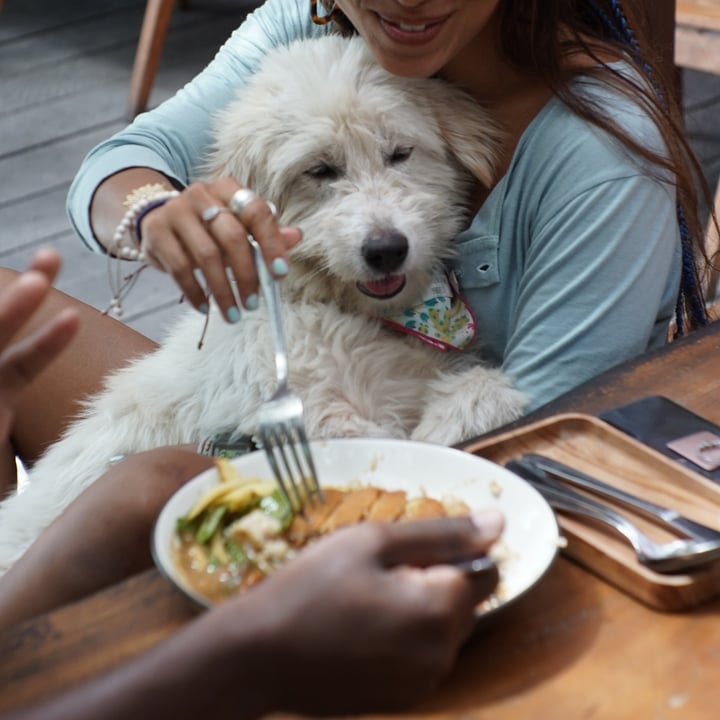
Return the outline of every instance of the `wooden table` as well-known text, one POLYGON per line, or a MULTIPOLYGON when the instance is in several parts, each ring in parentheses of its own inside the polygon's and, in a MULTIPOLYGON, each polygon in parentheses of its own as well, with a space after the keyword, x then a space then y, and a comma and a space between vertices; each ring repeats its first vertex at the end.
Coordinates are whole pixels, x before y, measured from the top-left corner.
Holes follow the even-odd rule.
MULTIPOLYGON (((603 718, 643 720, 650 718, 714 719, 718 713, 718 663, 720 659, 720 599, 690 613, 668 614, 648 609, 561 556, 544 579, 529 594, 480 624, 451 678, 431 701, 409 713, 410 717, 502 720, 603 718)), ((153 569, 82 602, 38 618, 0 637, 0 711, 48 694, 112 666, 159 641, 193 617, 191 606, 153 569)), ((720 321, 658 352, 617 368, 552 403, 522 422, 565 411, 594 413, 651 394, 663 394, 720 424, 720 321)))

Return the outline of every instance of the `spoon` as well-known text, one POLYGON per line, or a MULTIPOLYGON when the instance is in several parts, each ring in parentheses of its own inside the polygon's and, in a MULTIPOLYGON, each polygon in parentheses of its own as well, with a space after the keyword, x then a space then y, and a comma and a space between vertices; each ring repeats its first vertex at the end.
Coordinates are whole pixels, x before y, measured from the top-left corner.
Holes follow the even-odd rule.
POLYGON ((711 562, 720 558, 720 540, 701 540, 679 539, 664 543, 655 542, 646 535, 633 523, 623 515, 597 500, 572 489, 560 482, 552 479, 545 473, 518 461, 510 461, 505 464, 507 468, 527 481, 537 489, 554 509, 563 511, 593 519, 614 530, 625 538, 633 548, 640 563, 659 573, 673 573, 684 572, 711 562))

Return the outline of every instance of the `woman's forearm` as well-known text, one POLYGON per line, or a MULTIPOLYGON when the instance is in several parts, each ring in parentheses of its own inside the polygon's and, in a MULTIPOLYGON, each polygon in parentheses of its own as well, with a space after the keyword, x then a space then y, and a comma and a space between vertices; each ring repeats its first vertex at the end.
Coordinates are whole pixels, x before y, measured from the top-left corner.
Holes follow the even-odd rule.
POLYGON ((93 233, 97 239, 106 250, 112 246, 114 234, 125 213, 129 209, 124 204, 127 197, 136 189, 149 185, 161 185, 168 190, 174 190, 173 186, 167 177, 160 172, 147 168, 130 168, 119 172, 104 180, 98 187, 93 197, 90 209, 90 216, 93 233))

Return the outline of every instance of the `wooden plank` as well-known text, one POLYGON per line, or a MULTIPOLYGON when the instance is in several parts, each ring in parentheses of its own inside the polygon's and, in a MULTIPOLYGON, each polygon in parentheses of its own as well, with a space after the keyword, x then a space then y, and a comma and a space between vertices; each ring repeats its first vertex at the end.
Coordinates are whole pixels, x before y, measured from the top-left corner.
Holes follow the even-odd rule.
MULTIPOLYGON (((33 38, 10 48, 0 49, 0 94, 3 99, 0 114, 6 115, 28 106, 34 106, 56 98, 81 95, 110 88, 122 91, 123 102, 127 93, 137 40, 140 18, 134 24, 123 19, 109 36, 107 32, 107 17, 80 28, 77 36, 65 38, 65 42, 50 42, 45 38, 33 38), (94 43, 89 51, 85 48, 83 38, 85 34, 107 38, 104 42, 94 43), (26 63, 25 56, 42 58, 42 62, 26 63)), ((177 13, 179 20, 174 19, 168 34, 166 50, 160 68, 171 63, 185 72, 181 85, 202 69, 213 56, 221 44, 245 16, 245 9, 234 13, 177 13)), ((176 90, 180 85, 173 85, 172 90, 176 90)))
POLYGON ((5 115, 0 114, 0 161, 70 139, 89 134, 107 137, 127 124, 122 116, 122 100, 118 95, 118 84, 110 83, 82 96, 73 95, 56 98, 34 105, 30 105, 5 115))
POLYGON ((87 63, 89 57, 108 48, 124 44, 132 48, 137 40, 140 18, 137 12, 129 12, 122 9, 116 11, 79 19, 75 22, 50 28, 46 31, 29 33, 10 42, 0 43, 0 65, 3 77, 9 77, 40 69, 46 72, 52 71, 54 67, 73 58, 81 58, 87 63), (109 24, 113 25, 113 31, 110 35, 106 31, 109 24))
MULTIPOLYGON (((94 70, 85 70, 86 66, 93 64, 88 58, 73 58, 62 63, 60 68, 50 72, 45 68, 38 68, 9 83, 0 77, 0 96, 4 97, 0 112, 0 157, 62 138, 94 131, 106 124, 106 136, 125 126, 125 100, 130 77, 129 56, 124 64, 118 54, 123 51, 113 50, 111 59, 106 56, 95 64, 94 70), (75 73, 76 79, 63 80, 68 73, 75 73)), ((205 66, 228 33, 225 22, 214 20, 197 29, 189 28, 170 37, 168 44, 168 66, 161 69, 156 80, 151 102, 156 105, 171 95, 205 66), (190 36, 198 41, 187 51, 190 36)))
MULTIPOLYGON (((17 37, 11 42, 0 42, 0 60, 1 76, 6 78, 40 68, 49 69, 59 63, 75 58, 90 60, 93 56, 126 45, 130 59, 130 65, 126 69, 129 74, 142 22, 142 12, 120 10, 100 15, 96 14, 40 32, 33 32, 17 37), (108 25, 112 25, 112 33, 107 32, 108 25)), ((241 9, 234 12, 185 11, 174 13, 167 35, 181 31, 190 32, 213 26, 231 28, 240 22, 245 15, 245 10, 241 9)), ((201 49, 206 55, 212 47, 211 43, 198 42, 185 50, 201 49)))
POLYGON ((41 627, 28 623, 20 627, 15 639, 11 663, 0 664, 0 684, 4 686, 0 703, 5 709, 38 700, 52 691, 56 692, 70 684, 92 676, 101 668, 106 669, 154 644, 170 631, 177 629, 194 616, 197 610, 175 592, 168 592, 167 583, 150 572, 128 582, 128 586, 112 588, 97 596, 90 616, 83 605, 70 606, 62 615, 51 614, 41 627), (155 584, 146 595, 149 608, 165 619, 161 628, 152 627, 156 621, 153 612, 135 612, 133 606, 134 596, 126 590, 146 585, 149 580, 155 584), (65 668, 56 682, 43 691, 39 691, 32 679, 59 664, 65 668), (131 620, 121 625, 113 624, 112 654, 103 650, 113 620, 123 607, 131 620), (82 635, 68 629, 67 622, 87 622, 86 631, 82 635))
POLYGON ((676 33, 675 61, 678 66, 720 75, 720 32, 707 31, 678 26, 676 33))
POLYGON ((65 211, 65 203, 68 185, 62 184, 44 193, 41 200, 34 195, 0 206, 0 263, 8 265, 13 254, 19 250, 32 248, 49 241, 62 234, 72 232, 65 211))
POLYGON ((677 0, 676 7, 676 12, 677 24, 681 26, 691 26, 710 29, 720 29, 720 0, 677 0))
POLYGON ((101 140, 107 137, 107 131, 102 129, 94 132, 68 138, 30 149, 20 155, 11 155, 0 159, 0 177, 13 178, 13 183, 4 183, 0 203, 1 208, 13 202, 35 197, 40 198, 49 190, 54 190, 62 184, 68 185, 76 172, 81 160, 90 149, 101 140))
POLYGON ((135 13, 140 18, 145 0, 103 0, 102 4, 94 0, 72 0, 72 2, 50 2, 46 0, 17 0, 5 4, 0 24, 0 46, 34 34, 43 34, 50 35, 63 26, 81 22, 92 17, 101 17, 118 10, 135 13))

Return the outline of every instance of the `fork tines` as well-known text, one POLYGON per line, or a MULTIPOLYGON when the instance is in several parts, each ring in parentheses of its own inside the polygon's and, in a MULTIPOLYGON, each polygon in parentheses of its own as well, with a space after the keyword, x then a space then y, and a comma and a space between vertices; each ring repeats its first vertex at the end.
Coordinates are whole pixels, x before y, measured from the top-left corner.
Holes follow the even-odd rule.
POLYGON ((275 423, 263 425, 259 429, 259 435, 266 452, 269 463, 281 489, 295 513, 302 513, 305 507, 324 500, 322 490, 317 478, 317 474, 301 417, 297 420, 289 423, 275 423))

